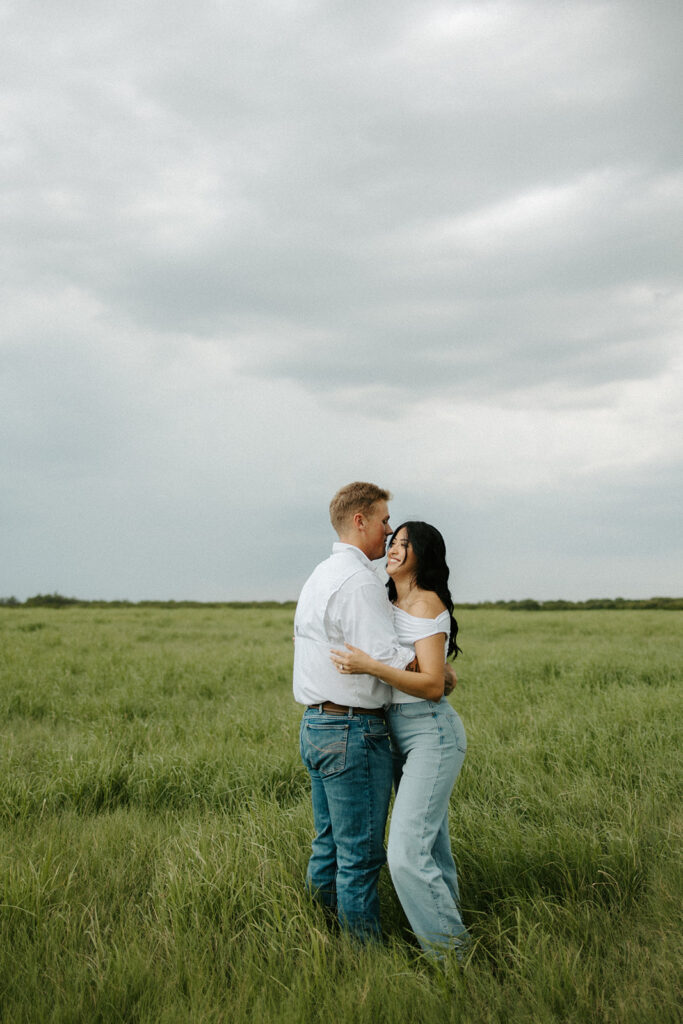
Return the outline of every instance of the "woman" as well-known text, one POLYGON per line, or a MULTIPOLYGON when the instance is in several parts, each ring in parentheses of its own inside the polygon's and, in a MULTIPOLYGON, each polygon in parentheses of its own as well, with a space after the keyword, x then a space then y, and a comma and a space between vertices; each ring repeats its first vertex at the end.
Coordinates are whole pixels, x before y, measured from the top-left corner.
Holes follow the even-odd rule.
POLYGON ((395 530, 387 553, 388 594, 393 605, 396 631, 401 644, 414 647, 420 671, 415 672, 391 668, 348 644, 345 651, 332 651, 332 658, 340 672, 369 674, 383 679, 394 688, 393 702, 388 713, 389 730, 397 753, 395 773, 396 794, 389 833, 387 859, 394 886, 415 935, 427 954, 441 959, 447 949, 462 949, 468 936, 460 914, 457 873, 450 846, 448 815, 449 796, 462 766, 466 750, 466 736, 459 717, 444 697, 444 656, 458 656, 457 625, 452 613, 453 603, 448 587, 449 570, 445 558, 445 545, 441 534, 428 523, 409 521, 395 530))

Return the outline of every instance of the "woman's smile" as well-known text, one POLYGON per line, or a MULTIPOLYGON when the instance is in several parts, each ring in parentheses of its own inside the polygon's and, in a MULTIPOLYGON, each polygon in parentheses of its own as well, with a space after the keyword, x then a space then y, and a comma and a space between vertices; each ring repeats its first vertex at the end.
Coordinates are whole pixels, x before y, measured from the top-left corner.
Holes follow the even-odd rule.
POLYGON ((404 569, 410 574, 414 572, 416 565, 416 558, 406 530, 403 528, 392 536, 387 555, 386 570, 389 576, 394 576, 399 570, 404 569))

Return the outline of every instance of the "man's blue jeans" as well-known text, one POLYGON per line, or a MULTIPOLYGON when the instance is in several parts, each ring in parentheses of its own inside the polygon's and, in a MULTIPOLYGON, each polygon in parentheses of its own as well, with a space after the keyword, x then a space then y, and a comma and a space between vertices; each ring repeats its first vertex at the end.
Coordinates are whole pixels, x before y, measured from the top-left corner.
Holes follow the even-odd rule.
POLYGON ((392 785, 392 759, 386 722, 383 717, 364 714, 328 714, 316 707, 304 712, 300 732, 301 757, 311 777, 313 812, 316 833, 307 872, 307 886, 313 896, 329 908, 336 910, 341 927, 362 941, 380 936, 378 881, 381 866, 385 862, 384 835, 392 785))

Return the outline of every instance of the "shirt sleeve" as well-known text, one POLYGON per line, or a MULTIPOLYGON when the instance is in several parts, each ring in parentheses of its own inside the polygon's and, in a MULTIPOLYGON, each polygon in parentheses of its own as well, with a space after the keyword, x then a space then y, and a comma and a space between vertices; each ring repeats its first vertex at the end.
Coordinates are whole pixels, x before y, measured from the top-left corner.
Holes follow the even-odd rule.
POLYGON ((397 639, 389 602, 380 583, 371 580, 361 585, 342 589, 336 595, 332 609, 345 641, 362 650, 375 659, 397 669, 404 669, 415 657, 413 648, 402 646, 397 639))

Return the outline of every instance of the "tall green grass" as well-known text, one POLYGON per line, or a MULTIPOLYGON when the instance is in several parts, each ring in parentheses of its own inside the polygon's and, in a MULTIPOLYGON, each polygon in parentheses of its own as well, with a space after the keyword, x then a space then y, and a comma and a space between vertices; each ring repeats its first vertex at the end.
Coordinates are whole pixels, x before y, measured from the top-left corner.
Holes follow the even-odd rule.
POLYGON ((291 699, 292 609, 19 608, 0 609, 0 1018, 4 1022, 217 1021, 352 1022, 671 1022, 679 1020, 681 863, 680 834, 681 613, 664 611, 524 612, 471 610, 460 613, 464 657, 458 660, 459 685, 452 699, 467 727, 470 752, 452 799, 451 833, 461 878, 464 916, 475 941, 468 963, 438 971, 424 961, 409 934, 387 875, 380 880, 386 944, 361 951, 331 929, 301 890, 312 834, 308 779, 297 754, 300 710, 291 699))

